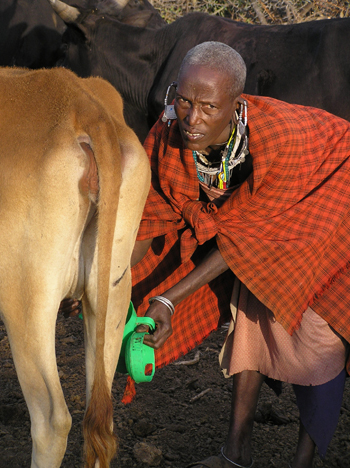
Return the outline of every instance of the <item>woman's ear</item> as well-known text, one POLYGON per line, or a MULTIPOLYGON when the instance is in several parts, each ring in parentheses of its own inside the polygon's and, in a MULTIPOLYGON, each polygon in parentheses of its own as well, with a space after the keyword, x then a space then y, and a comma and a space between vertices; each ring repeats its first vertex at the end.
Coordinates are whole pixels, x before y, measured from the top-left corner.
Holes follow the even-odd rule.
POLYGON ((238 96, 234 101, 233 105, 234 109, 232 117, 232 120, 236 125, 238 122, 237 114, 239 114, 242 104, 243 106, 244 100, 241 96, 238 96))
POLYGON ((241 105, 244 105, 245 101, 241 96, 238 96, 235 101, 236 101, 236 110, 240 110, 241 105))

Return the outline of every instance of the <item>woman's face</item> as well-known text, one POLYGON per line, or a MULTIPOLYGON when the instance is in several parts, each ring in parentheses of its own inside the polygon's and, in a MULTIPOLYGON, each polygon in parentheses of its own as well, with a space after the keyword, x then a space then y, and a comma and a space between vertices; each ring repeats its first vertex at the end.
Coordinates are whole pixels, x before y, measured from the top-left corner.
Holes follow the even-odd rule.
POLYGON ((211 152, 211 146, 221 144, 227 141, 230 135, 231 123, 234 118, 234 113, 238 103, 238 97, 234 100, 229 92, 230 86, 229 78, 222 73, 202 66, 189 65, 185 67, 180 76, 178 82, 175 99, 175 111, 177 116, 180 132, 186 147, 191 150, 204 151, 211 152))

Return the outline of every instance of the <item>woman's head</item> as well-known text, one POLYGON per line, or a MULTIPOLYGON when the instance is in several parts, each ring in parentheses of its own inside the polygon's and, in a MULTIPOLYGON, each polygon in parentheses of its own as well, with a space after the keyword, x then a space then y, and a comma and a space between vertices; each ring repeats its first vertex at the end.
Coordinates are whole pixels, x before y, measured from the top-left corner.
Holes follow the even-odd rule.
POLYGON ((212 41, 208 41, 198 45, 189 50, 183 60, 178 75, 178 81, 185 67, 190 65, 201 66, 218 71, 227 77, 230 83, 228 91, 233 99, 243 93, 246 79, 246 66, 244 60, 238 52, 224 43, 212 41))
POLYGON ((180 131, 186 147, 193 150, 210 152, 213 146, 220 145, 228 139, 235 120, 235 112, 239 105, 240 95, 244 88, 246 69, 244 62, 240 55, 230 47, 224 44, 216 42, 206 42, 195 47, 188 52, 183 62, 179 72, 176 90, 175 107, 180 131))

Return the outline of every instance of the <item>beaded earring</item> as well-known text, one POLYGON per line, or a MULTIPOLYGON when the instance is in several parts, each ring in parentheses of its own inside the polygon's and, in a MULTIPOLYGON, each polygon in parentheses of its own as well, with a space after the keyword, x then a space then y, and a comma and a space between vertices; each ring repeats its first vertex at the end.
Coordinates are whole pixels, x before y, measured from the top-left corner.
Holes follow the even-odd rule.
POLYGON ((173 82, 168 86, 164 102, 164 113, 162 117, 162 121, 165 122, 169 121, 168 122, 168 126, 170 126, 171 120, 173 120, 177 118, 173 105, 169 105, 167 104, 168 100, 168 97, 171 87, 177 87, 177 82, 173 82))
POLYGON ((241 136, 242 136, 246 134, 247 118, 247 103, 244 99, 242 104, 241 102, 240 110, 238 118, 238 122, 237 127, 238 125, 238 130, 241 136), (243 118, 243 112, 244 114, 244 121, 243 118))

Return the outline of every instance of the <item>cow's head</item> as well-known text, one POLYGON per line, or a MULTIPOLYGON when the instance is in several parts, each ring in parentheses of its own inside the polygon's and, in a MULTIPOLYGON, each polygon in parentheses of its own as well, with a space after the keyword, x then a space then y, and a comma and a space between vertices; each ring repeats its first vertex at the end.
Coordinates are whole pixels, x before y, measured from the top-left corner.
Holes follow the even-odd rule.
POLYGON ((124 102, 124 115, 127 123, 137 134, 142 142, 150 129, 147 120, 147 99, 149 90, 152 85, 154 77, 150 72, 148 76, 142 72, 143 80, 137 79, 138 53, 141 44, 147 44, 148 40, 142 35, 155 34, 166 24, 159 14, 147 0, 107 0, 99 2, 84 8, 70 6, 60 0, 48 0, 55 11, 65 22, 67 26, 62 38, 63 58, 57 65, 72 69, 79 77, 100 76, 109 81, 121 94, 124 102))
POLYGON ((73 7, 60 0, 47 0, 54 10, 66 24, 75 23, 81 15, 85 16, 90 15, 97 17, 105 16, 109 16, 123 23, 139 27, 149 27, 155 29, 163 26, 165 22, 161 17, 156 9, 146 0, 89 0, 86 7, 73 7))
POLYGON ((62 45, 63 59, 57 64, 71 69, 80 76, 84 77, 95 75, 106 77, 106 70, 91 69, 94 63, 103 66, 108 64, 100 64, 103 60, 99 54, 99 60, 95 60, 92 53, 92 49, 100 49, 105 52, 112 42, 110 34, 111 29, 116 29, 120 23, 143 29, 145 28, 156 29, 164 26, 165 22, 155 8, 146 0, 90 0, 87 7, 73 7, 60 0, 47 0, 53 9, 66 24, 67 28, 63 36, 62 45))

